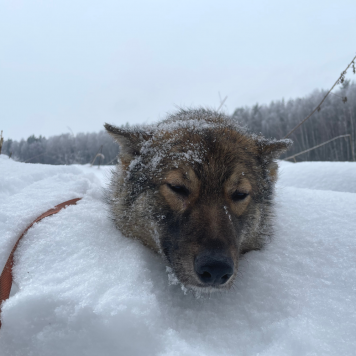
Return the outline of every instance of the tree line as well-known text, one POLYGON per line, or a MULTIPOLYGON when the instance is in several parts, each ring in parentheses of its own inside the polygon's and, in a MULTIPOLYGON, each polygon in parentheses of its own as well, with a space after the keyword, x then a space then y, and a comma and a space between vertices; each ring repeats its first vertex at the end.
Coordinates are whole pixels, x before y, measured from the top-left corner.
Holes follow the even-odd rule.
MULTIPOLYGON (((351 135, 351 141, 349 137, 335 140, 323 146, 296 157, 296 161, 351 161, 355 152, 356 124, 356 83, 345 80, 341 87, 335 92, 330 94, 321 106, 321 110, 316 112, 313 116, 295 131, 289 138, 294 141, 293 146, 280 158, 290 156, 313 147, 340 135, 351 135)), ((316 90, 305 98, 292 99, 287 101, 283 100, 272 102, 268 105, 255 105, 251 107, 237 108, 231 116, 251 131, 258 134, 262 133, 265 137, 282 138, 315 109, 328 91, 322 90, 316 90)))
MULTIPOLYGON (((349 137, 336 140, 316 149, 297 157, 296 161, 353 161, 352 149, 355 153, 356 121, 356 84, 346 80, 339 89, 327 97, 320 110, 316 113, 289 137, 295 142, 291 148, 282 158, 298 153, 338 136, 347 134, 351 135, 351 146, 349 137)), ((47 138, 33 135, 24 140, 18 141, 8 139, 3 142, 2 153, 7 154, 17 161, 58 165, 63 164, 86 164, 92 162, 97 153, 102 153, 104 157, 98 157, 94 164, 115 164, 119 149, 118 145, 113 140, 104 130, 96 133, 63 134, 47 138)), ((231 117, 256 134, 262 133, 265 137, 282 138, 309 114, 319 103, 327 91, 321 90, 317 90, 303 98, 274 101, 267 105, 255 105, 251 107, 242 107, 235 110, 231 117)))
POLYGON ((41 136, 37 137, 34 134, 26 139, 28 140, 14 141, 10 139, 4 141, 3 146, 2 153, 9 155, 15 160, 23 162, 49 164, 55 165, 86 164, 92 162, 97 153, 100 153, 104 156, 98 156, 94 164, 115 164, 119 149, 117 144, 113 140, 104 130, 97 133, 79 133, 75 136, 71 134, 63 134, 46 138, 41 136))

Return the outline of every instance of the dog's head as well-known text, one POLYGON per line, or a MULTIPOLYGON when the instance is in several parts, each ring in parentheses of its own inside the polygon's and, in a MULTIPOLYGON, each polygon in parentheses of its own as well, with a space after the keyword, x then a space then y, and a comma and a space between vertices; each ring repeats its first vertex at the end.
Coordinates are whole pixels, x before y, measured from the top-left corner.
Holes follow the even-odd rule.
POLYGON ((206 291, 210 291, 230 287, 237 272, 239 256, 246 251, 260 248, 269 232, 269 216, 273 185, 277 177, 277 166, 274 160, 292 143, 288 140, 267 140, 262 137, 249 134, 228 117, 213 110, 183 110, 157 125, 142 128, 124 129, 105 124, 106 129, 120 144, 120 163, 118 179, 113 179, 111 190, 115 197, 112 201, 115 221, 123 233, 138 238, 147 245, 163 254, 177 277, 185 286, 206 291), (123 214, 124 209, 125 220, 116 215, 123 214), (121 209, 115 208, 115 204, 120 204, 121 209), (117 203, 117 198, 123 201, 117 203))

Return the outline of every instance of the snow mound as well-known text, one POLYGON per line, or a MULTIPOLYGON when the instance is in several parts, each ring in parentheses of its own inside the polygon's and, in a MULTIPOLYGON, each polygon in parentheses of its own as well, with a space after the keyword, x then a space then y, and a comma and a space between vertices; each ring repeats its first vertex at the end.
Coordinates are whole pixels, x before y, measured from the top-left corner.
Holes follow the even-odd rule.
POLYGON ((341 192, 347 192, 356 193, 356 164, 352 162, 306 162, 292 163, 284 161, 279 161, 280 171, 278 184, 282 186, 291 186, 299 188, 303 188, 321 190, 329 190, 341 192))
MULTIPOLYGON (((121 236, 108 218, 107 208, 102 199, 102 186, 108 170, 77 166, 49 166, 18 163, 0 155, 1 184, 0 189, 0 262, 1 268, 19 233, 37 216, 62 201, 81 196, 83 200, 53 216, 46 218, 29 230, 19 247, 15 257, 14 275, 19 289, 3 306, 2 317, 3 326, 0 332, 0 356, 29 355, 106 355, 155 355, 159 356, 178 355, 353 355, 356 347, 356 269, 355 265, 356 195, 346 192, 323 191, 316 188, 301 189, 287 184, 288 170, 300 165, 287 164, 283 166, 282 181, 276 195, 275 239, 263 250, 247 253, 241 262, 240 273, 232 290, 197 299, 191 293, 185 294, 178 285, 169 285, 166 267, 161 258, 136 242, 121 236)), ((340 164, 328 163, 330 175, 340 164)), ((314 163, 310 163, 310 177, 314 174, 314 163)))

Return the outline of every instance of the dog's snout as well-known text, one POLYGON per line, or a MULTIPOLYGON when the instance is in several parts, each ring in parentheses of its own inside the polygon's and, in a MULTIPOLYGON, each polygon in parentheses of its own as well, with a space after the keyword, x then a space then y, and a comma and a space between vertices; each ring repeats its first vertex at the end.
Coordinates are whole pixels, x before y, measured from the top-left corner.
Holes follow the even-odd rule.
POLYGON ((207 285, 217 286, 225 284, 230 278, 233 274, 234 268, 234 264, 231 258, 227 257, 225 254, 208 251, 201 253, 195 258, 194 265, 195 271, 200 281, 207 285))

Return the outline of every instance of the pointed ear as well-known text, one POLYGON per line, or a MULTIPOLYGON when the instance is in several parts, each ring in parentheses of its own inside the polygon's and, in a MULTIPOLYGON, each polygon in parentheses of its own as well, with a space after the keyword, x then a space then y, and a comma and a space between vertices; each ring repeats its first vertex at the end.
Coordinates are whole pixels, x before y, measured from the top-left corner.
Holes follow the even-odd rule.
POLYGON ((120 147, 120 156, 123 162, 128 164, 135 156, 139 155, 142 144, 150 138, 151 136, 147 133, 137 128, 121 128, 105 123, 104 126, 107 131, 114 139, 118 143, 120 147))
POLYGON ((283 153, 291 146, 293 142, 289 139, 275 140, 270 140, 263 138, 259 138, 257 141, 258 146, 260 153, 260 155, 266 158, 271 160, 276 159, 283 153))
POLYGON ((275 140, 270 140, 263 138, 259 138, 258 143, 260 154, 267 162, 268 166, 268 173, 270 180, 274 183, 276 183, 278 176, 278 164, 274 160, 276 159, 283 153, 291 146, 293 142, 289 139, 275 140))

